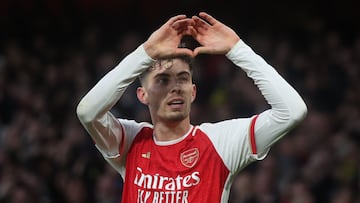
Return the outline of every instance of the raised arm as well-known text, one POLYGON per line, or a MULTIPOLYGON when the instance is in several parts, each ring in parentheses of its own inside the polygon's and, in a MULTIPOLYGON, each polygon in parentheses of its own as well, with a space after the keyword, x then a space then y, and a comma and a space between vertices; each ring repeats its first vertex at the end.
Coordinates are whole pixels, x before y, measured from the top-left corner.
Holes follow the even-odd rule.
POLYGON ((127 88, 136 78, 140 74, 153 63, 153 59, 147 55, 142 45, 126 57, 113 69, 109 72, 82 98, 77 107, 77 115, 80 121, 95 142, 97 147, 102 151, 104 155, 111 156, 119 156, 119 146, 123 140, 122 127, 119 122, 110 111, 112 107, 116 104, 127 88))
POLYGON ((122 127, 118 119, 113 116, 110 111, 112 107, 116 104, 128 86, 145 70, 153 64, 155 59, 182 54, 193 56, 192 50, 182 48, 178 48, 181 38, 188 33, 188 27, 194 23, 193 20, 188 18, 184 15, 179 15, 169 19, 168 21, 152 34, 144 44, 140 45, 137 49, 126 57, 113 69, 102 78, 81 100, 77 107, 77 114, 80 121, 95 142, 98 148, 107 156, 113 157, 119 156, 119 146, 124 146, 122 142, 124 142, 123 131, 122 127))
POLYGON ((229 60, 246 72, 247 76, 252 78, 271 108, 259 115, 253 124, 253 128, 249 126, 254 131, 250 133, 254 135, 252 142, 254 153, 261 155, 266 153, 270 146, 283 136, 305 117, 307 110, 305 103, 293 87, 286 82, 271 65, 267 64, 265 60, 254 52, 249 46, 245 44, 233 30, 206 13, 200 12, 199 17, 195 16, 192 18, 195 22, 193 34, 194 38, 202 45, 194 50, 194 56, 200 53, 219 54, 225 54, 229 60))

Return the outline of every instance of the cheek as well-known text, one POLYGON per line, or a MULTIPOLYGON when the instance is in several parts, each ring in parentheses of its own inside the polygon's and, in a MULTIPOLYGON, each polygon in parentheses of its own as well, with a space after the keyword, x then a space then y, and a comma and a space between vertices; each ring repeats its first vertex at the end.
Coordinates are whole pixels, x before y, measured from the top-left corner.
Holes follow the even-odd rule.
POLYGON ((164 98, 166 94, 164 93, 167 91, 161 90, 158 88, 149 88, 148 93, 148 100, 149 104, 154 104, 152 105, 159 103, 162 99, 163 98, 164 98))

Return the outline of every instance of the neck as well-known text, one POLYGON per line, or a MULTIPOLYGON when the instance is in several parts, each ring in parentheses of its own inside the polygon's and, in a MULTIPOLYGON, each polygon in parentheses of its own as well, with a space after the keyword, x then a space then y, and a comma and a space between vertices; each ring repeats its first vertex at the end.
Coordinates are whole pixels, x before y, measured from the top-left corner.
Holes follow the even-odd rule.
POLYGON ((185 119, 185 120, 173 122, 169 122, 163 123, 165 122, 160 122, 154 123, 154 135, 157 141, 168 141, 175 140, 185 135, 189 130, 191 126, 191 125, 188 119, 185 119))

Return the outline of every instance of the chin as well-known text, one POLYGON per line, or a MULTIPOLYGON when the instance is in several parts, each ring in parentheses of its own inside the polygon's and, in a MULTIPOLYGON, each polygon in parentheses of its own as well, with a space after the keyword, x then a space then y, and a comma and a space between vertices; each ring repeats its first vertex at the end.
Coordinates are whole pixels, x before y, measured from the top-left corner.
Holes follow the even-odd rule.
POLYGON ((183 113, 172 113, 171 115, 167 115, 166 118, 171 121, 181 121, 185 119, 186 119, 187 115, 183 113))

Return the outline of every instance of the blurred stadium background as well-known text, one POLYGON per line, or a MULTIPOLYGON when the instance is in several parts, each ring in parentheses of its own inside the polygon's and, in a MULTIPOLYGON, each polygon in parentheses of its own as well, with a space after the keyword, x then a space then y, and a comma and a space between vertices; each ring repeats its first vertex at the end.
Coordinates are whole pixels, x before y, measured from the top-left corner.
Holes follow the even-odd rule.
MULTIPOLYGON (((360 203, 360 47, 359 4, 356 0, 282 1, 254 1, 178 0, 171 1, 159 0, 72 0, 0 0, 0 203, 111 203, 120 202, 122 183, 120 176, 105 162, 95 148, 93 143, 76 118, 75 109, 79 100, 101 77, 141 43, 157 28, 171 16, 182 13, 190 16, 205 10, 234 29, 251 47, 277 69, 300 93, 305 99, 310 111, 305 121, 274 146, 265 160, 251 165, 238 175, 233 184, 230 203, 360 203)), ((192 118, 194 125, 203 121, 217 121, 228 118, 250 116, 268 107, 250 80, 222 56, 202 56, 196 61, 195 80, 198 86, 199 95, 193 107, 192 118)), ((149 117, 145 107, 138 103, 134 94, 137 83, 133 84, 113 110, 114 115, 148 121, 149 117)))

